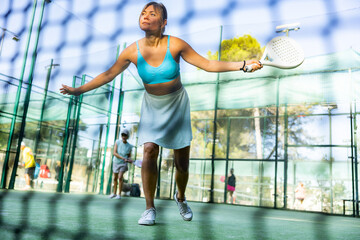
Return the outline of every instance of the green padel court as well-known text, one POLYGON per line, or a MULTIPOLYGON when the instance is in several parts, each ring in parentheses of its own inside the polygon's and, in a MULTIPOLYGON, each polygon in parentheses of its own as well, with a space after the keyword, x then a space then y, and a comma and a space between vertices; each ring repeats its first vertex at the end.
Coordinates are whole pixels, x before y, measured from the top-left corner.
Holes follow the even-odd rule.
POLYGON ((221 204, 211 204, 195 202, 190 202, 194 215, 193 221, 187 223, 181 219, 174 201, 170 200, 156 200, 157 212, 156 226, 141 226, 137 224, 138 219, 144 210, 145 202, 144 198, 124 197, 120 200, 113 200, 104 195, 90 194, 62 194, 56 193, 13 191, 0 191, 0 233, 1 239, 151 239, 260 239, 266 240, 277 239, 299 239, 303 240, 338 239, 350 240, 359 239, 360 219, 356 218, 330 215, 319 213, 311 213, 274 209, 221 204))

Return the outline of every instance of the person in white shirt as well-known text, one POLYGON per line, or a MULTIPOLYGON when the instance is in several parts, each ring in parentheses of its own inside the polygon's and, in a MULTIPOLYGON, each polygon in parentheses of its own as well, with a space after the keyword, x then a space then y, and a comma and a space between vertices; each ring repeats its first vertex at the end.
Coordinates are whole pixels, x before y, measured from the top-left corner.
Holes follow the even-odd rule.
POLYGON ((123 177, 125 172, 129 170, 128 169, 127 163, 129 162, 131 163, 134 162, 130 159, 133 146, 129 143, 128 144, 127 140, 129 137, 129 132, 126 128, 121 131, 121 139, 116 140, 114 147, 113 154, 113 169, 112 167, 113 173, 113 192, 109 197, 109 198, 114 199, 121 199, 121 192, 123 184, 123 177), (118 189, 118 195, 117 193, 116 195, 117 191, 118 189))

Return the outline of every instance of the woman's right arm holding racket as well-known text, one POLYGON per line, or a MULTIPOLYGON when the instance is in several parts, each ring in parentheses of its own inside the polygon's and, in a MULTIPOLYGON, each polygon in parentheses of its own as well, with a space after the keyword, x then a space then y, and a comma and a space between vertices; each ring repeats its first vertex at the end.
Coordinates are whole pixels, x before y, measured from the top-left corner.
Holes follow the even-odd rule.
POLYGON ((177 41, 179 41, 178 46, 181 46, 181 55, 184 60, 189 63, 197 67, 209 72, 220 72, 235 71, 244 70, 245 66, 252 65, 253 67, 252 72, 262 68, 262 66, 258 60, 250 60, 238 62, 227 62, 223 61, 211 60, 207 59, 200 55, 188 44, 182 40, 177 38, 177 41))
POLYGON ((99 87, 111 81, 119 74, 125 70, 130 64, 131 63, 130 58, 132 49, 130 44, 130 46, 123 51, 120 55, 115 63, 106 71, 100 74, 93 79, 89 82, 79 87, 75 88, 62 84, 62 88, 60 88, 60 92, 63 94, 73 95, 77 96, 81 94, 89 91, 99 87))

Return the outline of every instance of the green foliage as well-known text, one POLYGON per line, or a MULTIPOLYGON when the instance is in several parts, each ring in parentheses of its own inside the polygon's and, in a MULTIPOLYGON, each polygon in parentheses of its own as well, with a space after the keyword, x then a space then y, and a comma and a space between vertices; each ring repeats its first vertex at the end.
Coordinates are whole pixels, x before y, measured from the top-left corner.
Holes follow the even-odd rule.
POLYGON ((346 191, 346 187, 344 182, 342 181, 338 181, 337 183, 336 181, 333 187, 334 195, 335 198, 339 199, 343 198, 344 195, 345 197, 346 191))
MULTIPOLYGON (((264 46, 262 49, 260 43, 256 39, 249 35, 245 35, 241 37, 234 37, 233 39, 223 40, 221 44, 221 61, 240 61, 254 59, 260 59, 264 50, 264 46)), ((208 59, 213 60, 218 60, 218 50, 214 54, 210 51, 206 54, 208 55, 208 59)))

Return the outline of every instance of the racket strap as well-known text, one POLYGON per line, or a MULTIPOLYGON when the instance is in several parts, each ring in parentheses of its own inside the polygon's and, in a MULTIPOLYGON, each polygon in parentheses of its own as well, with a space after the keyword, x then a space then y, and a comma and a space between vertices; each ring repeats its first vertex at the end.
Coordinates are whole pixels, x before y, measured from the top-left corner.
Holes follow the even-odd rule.
POLYGON ((245 72, 246 72, 245 65, 246 67, 246 62, 244 59, 243 63, 243 67, 242 67, 238 70, 241 70, 245 72))

